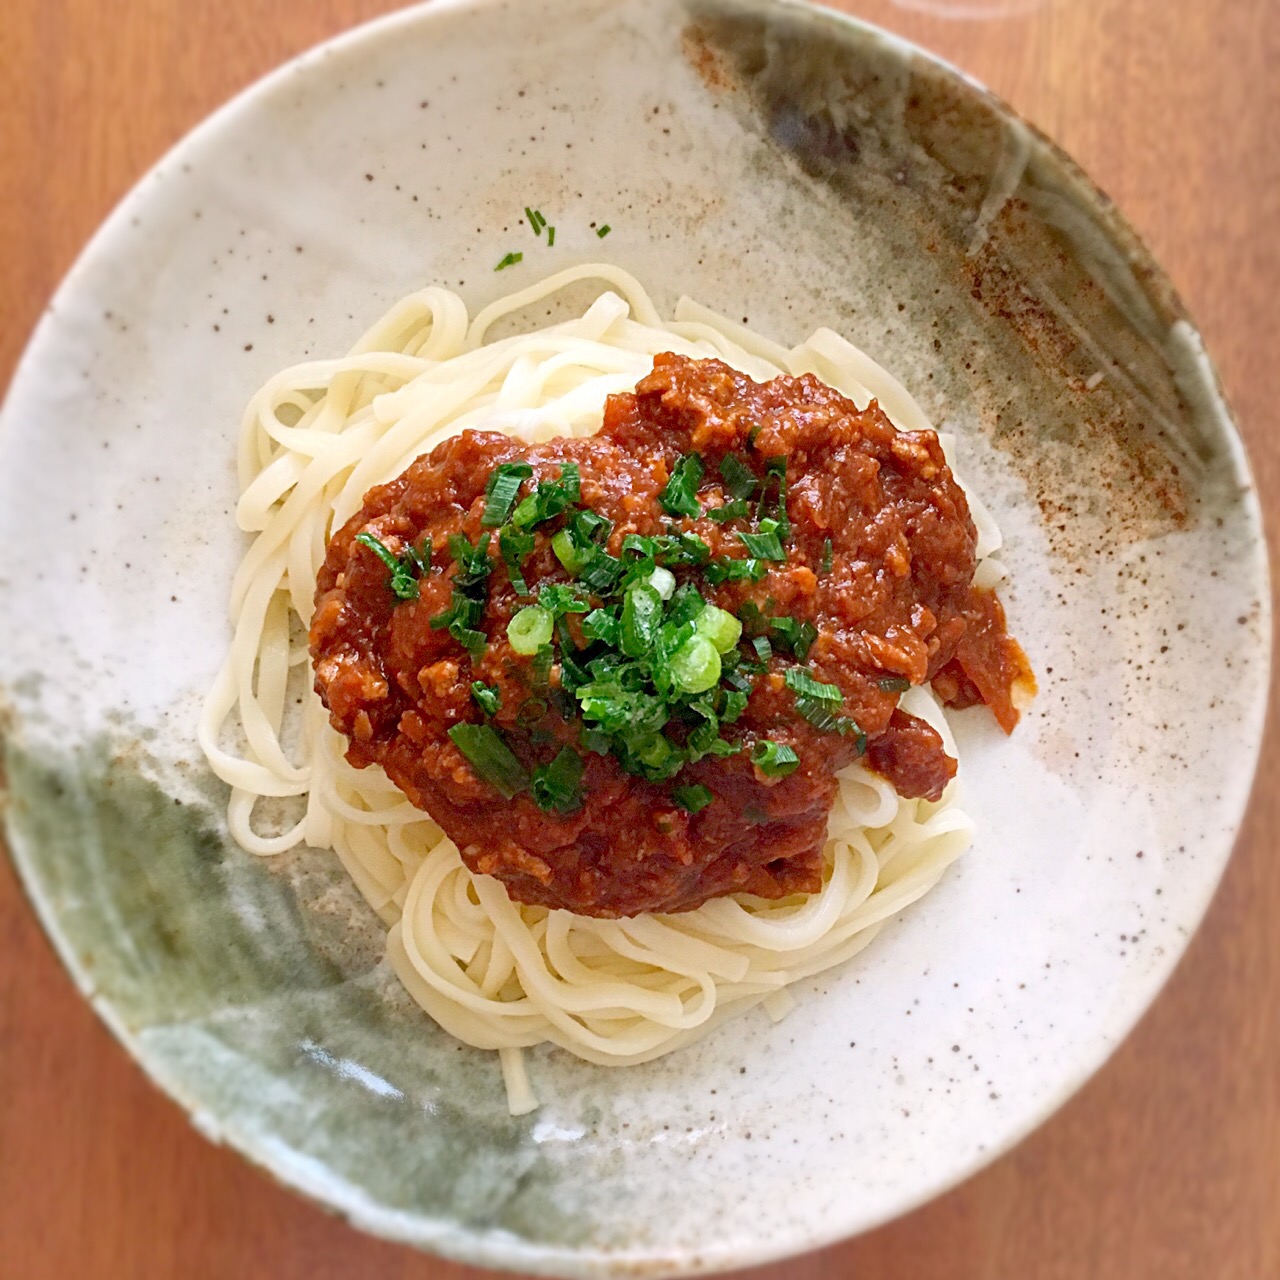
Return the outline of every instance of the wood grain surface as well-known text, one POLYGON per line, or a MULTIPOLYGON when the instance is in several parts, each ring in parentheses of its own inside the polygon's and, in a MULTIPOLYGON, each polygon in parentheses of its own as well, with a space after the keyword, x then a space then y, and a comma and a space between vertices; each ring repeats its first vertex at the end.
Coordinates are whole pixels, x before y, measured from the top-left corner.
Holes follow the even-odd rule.
MULTIPOLYGON (((1045 1127, 993 1166, 926 1208, 850 1243, 752 1273, 764 1280, 840 1277, 981 1280, 1273 1280, 1280 1275, 1280 932, 1271 913, 1280 902, 1280 751, 1271 732, 1249 816, 1219 895, 1164 995, 1106 1068, 1045 1127)), ((1275 350, 1280 272, 1280 3, 1261 0, 843 0, 843 7, 914 39, 985 81, 1067 148, 1124 209, 1165 265, 1203 329, 1240 418, 1273 529, 1280 500, 1280 358, 1275 350)), ((246 1277, 468 1280, 480 1273, 361 1236, 197 1135, 180 1112, 147 1083, 72 988, 0 857, 0 1277, 22 1280, 85 1276, 98 1280, 246 1277)), ((259 75, 320 39, 397 6, 373 0, 2 0, 0 25, 0 381, 7 378, 50 293, 96 225, 147 166, 203 116, 259 75)))

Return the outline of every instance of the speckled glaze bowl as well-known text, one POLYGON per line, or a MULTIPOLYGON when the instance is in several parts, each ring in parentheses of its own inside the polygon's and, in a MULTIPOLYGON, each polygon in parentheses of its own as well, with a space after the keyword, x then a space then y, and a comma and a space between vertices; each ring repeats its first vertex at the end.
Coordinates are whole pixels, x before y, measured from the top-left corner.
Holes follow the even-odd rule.
POLYGON ((126 1047, 206 1132, 368 1230, 482 1264, 571 1276, 660 1275, 754 1263, 835 1240, 902 1212, 972 1172, 1038 1124, 1102 1063, 1166 980, 1220 877, 1249 791, 1265 706, 1269 626, 1265 554, 1245 457, 1201 345, 1164 276, 1104 197, 1060 154, 979 87, 911 47, 831 13, 761 0, 493 0, 407 10, 306 55, 235 101, 180 145, 121 205, 75 267, 37 331, 7 399, 0 436, 1 599, 8 840, 34 905, 76 981, 126 1047), (825 324, 845 332, 896 373, 958 439, 962 464, 1006 531, 1010 618, 1041 676, 1042 695, 1011 741, 978 712, 956 717, 978 843, 937 889, 848 967, 798 988, 799 1007, 778 1027, 753 1015, 652 1066, 605 1072, 547 1050, 530 1060, 544 1108, 511 1119, 495 1058, 460 1047, 417 1011, 381 962, 382 932, 331 856, 310 850, 259 862, 227 842, 222 794, 195 745, 196 712, 228 641, 224 602, 243 541, 234 526, 233 440, 243 403, 268 373, 308 355, 339 353, 399 295, 439 280, 476 303, 602 251, 649 283, 664 307, 684 291, 786 342, 825 324), (554 250, 518 223, 525 204, 539 206, 559 227, 554 250), (517 248, 525 262, 498 276, 493 264, 517 248))

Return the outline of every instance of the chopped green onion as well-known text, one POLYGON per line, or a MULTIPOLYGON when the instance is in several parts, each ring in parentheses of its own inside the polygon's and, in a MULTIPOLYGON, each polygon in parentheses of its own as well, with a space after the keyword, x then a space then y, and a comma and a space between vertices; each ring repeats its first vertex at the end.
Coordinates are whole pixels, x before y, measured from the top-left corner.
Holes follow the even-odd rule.
POLYGON ((686 583, 677 588, 669 602, 666 621, 668 625, 681 626, 686 623, 693 622, 702 611, 706 603, 697 588, 691 584, 686 583))
POLYGON ((609 224, 605 224, 597 230, 597 237, 602 239, 611 233, 612 229, 609 224))
POLYGON ((787 670, 784 677, 786 686, 799 696, 814 698, 824 702, 842 704, 844 697, 843 693, 835 684, 819 681, 801 667, 792 667, 787 670))
POLYGON ((521 608, 511 619, 507 628, 508 639, 514 651, 523 656, 533 656, 542 646, 549 645, 552 637, 554 619, 552 613, 538 604, 521 608))
POLYGON ((783 546, 778 522, 766 519, 759 522, 758 533, 737 532, 735 536, 741 540, 751 556, 761 559, 779 561, 784 560, 786 556, 783 546))
POLYGON ((531 675, 531 686, 544 691, 548 687, 551 668, 554 664, 555 651, 553 646, 549 641, 540 645, 533 655, 531 675))
POLYGON ((707 517, 717 523, 727 523, 736 519, 746 519, 750 514, 750 508, 748 503, 741 499, 735 499, 718 508, 709 509, 706 513, 707 517))
POLYGON ((706 786, 698 784, 688 786, 673 788, 670 794, 673 801, 679 806, 691 814, 696 814, 713 802, 714 797, 712 793, 706 786))
POLYGON ((574 513, 572 521, 575 532, 584 540, 604 543, 613 529, 613 522, 599 513, 589 509, 584 509, 574 513))
POLYGON ((633 553, 640 558, 652 559, 656 556, 658 545, 655 539, 644 535, 634 534, 628 534, 623 538, 622 551, 624 556, 633 553))
POLYGON ((669 564, 680 565, 704 565, 711 557, 711 547, 702 539, 689 531, 673 535, 663 535, 653 539, 655 546, 655 554, 669 564))
POLYGON ((620 648, 628 657, 639 658, 648 654, 662 619, 662 600, 656 590, 644 583, 636 583, 629 588, 624 599, 620 641, 620 648))
POLYGON ((805 660, 811 647, 818 635, 818 629, 811 623, 784 616, 771 619, 771 630, 789 647, 796 658, 801 661, 805 660))
POLYGON ((725 483, 725 488, 735 499, 742 500, 750 498, 756 489, 757 479, 750 466, 735 454, 727 454, 720 464, 719 472, 725 483))
POLYGON ((663 601, 670 600, 676 588, 676 578, 667 568, 658 567, 649 575, 648 583, 658 594, 663 601))
POLYGON ((798 713, 810 724, 822 732, 833 732, 844 736, 853 735, 858 753, 863 754, 866 749, 866 736, 857 722, 834 709, 831 703, 807 696, 796 697, 796 708, 798 713))
POLYGON ((465 536, 459 533, 450 536, 448 543, 450 554, 458 568, 453 580, 455 587, 464 588, 479 586, 492 571, 492 564, 488 551, 491 535, 487 533, 473 546, 465 536))
POLYGON ((832 539, 828 537, 824 540, 822 556, 820 564, 820 571, 823 576, 830 575, 833 565, 833 546, 832 539))
POLYGON ((712 585, 719 585, 725 582, 743 580, 760 581, 768 570, 760 560, 754 558, 740 559, 720 558, 707 565, 705 572, 708 582, 712 585))
POLYGON ((493 786, 507 799, 526 788, 529 782, 528 774, 493 726, 462 723, 449 728, 449 736, 479 778, 493 786))
POLYGON ((511 521, 518 528, 530 527, 560 515, 580 499, 580 475, 577 463, 566 463, 561 466, 561 478, 556 481, 540 481, 534 492, 524 498, 512 513, 511 521))
POLYGON ((762 635, 754 638, 751 643, 760 662, 767 665, 772 657, 772 647, 767 636, 762 635))
POLYGON ((701 515, 701 508, 695 498, 704 473, 704 462, 697 453, 690 453, 681 458, 674 467, 670 479, 659 496, 660 503, 670 516, 681 515, 696 519, 701 515))
POLYGON ((508 576, 514 590, 521 595, 529 595, 529 590, 521 571, 522 562, 534 550, 535 538, 532 532, 518 530, 508 525, 501 529, 499 535, 499 546, 501 555, 508 572, 508 576))
POLYGON ((537 767, 533 772, 531 789, 534 801, 544 811, 569 812, 578 808, 581 803, 580 783, 583 771, 583 762, 576 752, 566 745, 551 763, 537 767))
POLYGON ((423 573, 430 564, 430 551, 428 543, 427 557, 425 565, 417 552, 410 546, 403 557, 398 558, 376 537, 363 531, 354 538, 356 542, 372 550, 390 571, 389 587, 400 600, 416 599, 419 594, 418 582, 406 561, 417 564, 423 573))
POLYGON ((532 476, 532 468, 527 462, 499 464, 490 475, 485 488, 486 502, 480 524, 485 527, 498 527, 506 520, 524 479, 532 476))
POLYGON ((694 622, 697 632, 711 642, 719 654, 724 654, 735 648, 741 636, 742 624, 734 615, 712 604, 707 604, 694 622))
POLYGON ((721 720, 725 723, 733 723, 740 718, 748 703, 749 695, 746 691, 733 690, 726 693, 724 697, 724 704, 721 714, 721 720))
POLYGON ((610 593, 623 571, 622 561, 606 552, 597 549, 579 573, 579 580, 590 590, 599 595, 610 593))
POLYGON ((472 627, 479 623, 483 615, 484 601, 470 596, 464 591, 455 589, 452 595, 450 607, 441 613, 432 617, 428 622, 432 630, 448 629, 455 626, 472 627))
POLYGON ((878 687, 882 692, 891 693, 902 693, 908 691, 912 686, 911 681, 904 677, 887 677, 877 680, 878 687))
POLYGON ((677 688, 686 693, 699 693, 714 687, 719 681, 721 673, 721 657, 713 643, 704 636, 695 634, 682 645, 670 658, 670 673, 677 688))
POLYGON ((590 602, 581 595, 576 587, 544 581, 539 585, 538 604, 555 618, 567 613, 587 613, 591 607, 590 602))
POLYGON ((766 474, 761 490, 757 512, 757 520, 759 520, 766 506, 770 479, 776 479, 778 490, 777 507, 778 511, 777 524, 782 537, 789 536, 790 526, 787 514, 787 460, 785 455, 778 455, 767 460, 766 467, 766 474))
POLYGON ((501 703, 500 691, 497 687, 489 685, 481 681, 473 681, 470 687, 472 697, 487 715, 494 715, 500 709, 501 703))
POLYGON ((526 218, 535 235, 540 235, 541 231, 546 225, 546 221, 540 211, 535 211, 526 206, 525 211, 526 218))
POLYGON ((469 628, 460 621, 454 621, 448 628, 450 636, 458 643, 467 650, 473 660, 479 658, 483 653, 487 645, 488 636, 483 632, 469 628))
POLYGON ((576 577, 580 574, 592 557, 597 553, 591 543, 581 544, 570 530, 566 528, 558 531, 552 538, 552 550, 567 572, 576 577))
POLYGON ((495 272, 502 271, 523 261, 523 252, 513 252, 506 255, 498 264, 495 268, 495 272))
POLYGON ((587 614, 582 625, 584 635, 591 640, 598 640, 613 648, 617 647, 620 635, 621 623, 616 610, 600 608, 587 614))
POLYGON ((795 771, 800 762, 797 753, 790 746, 767 739, 762 739, 756 743, 751 756, 752 763, 764 774, 771 777, 784 777, 795 771))
POLYGON ((556 227, 553 225, 548 227, 548 247, 554 247, 556 236, 556 227))

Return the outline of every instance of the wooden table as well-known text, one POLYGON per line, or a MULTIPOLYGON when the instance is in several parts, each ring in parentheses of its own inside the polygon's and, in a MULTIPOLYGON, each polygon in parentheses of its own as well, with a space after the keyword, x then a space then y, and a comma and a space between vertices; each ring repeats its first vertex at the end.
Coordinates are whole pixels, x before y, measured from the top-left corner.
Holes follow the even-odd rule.
MULTIPOLYGON (((1159 1003, 1102 1073, 1038 1134, 970 1182, 915 1214, 851 1243, 756 1273, 771 1280, 848 1276, 920 1280, 1146 1280, 1265 1280, 1280 1276, 1280 932, 1273 915, 1280 898, 1280 748, 1271 733, 1251 814, 1210 917, 1159 1003)), ((984 80, 1069 149, 1143 232, 1200 321, 1240 417, 1272 524, 1280 495, 1280 356, 1276 353, 1280 287, 1280 5, 1267 0, 843 0, 843 7, 911 37, 984 80)), ((71 988, 0 857, 0 1276, 29 1280, 84 1275, 99 1280, 236 1277, 466 1280, 481 1274, 363 1237, 198 1137, 180 1112, 149 1085, 71 988)), ((173 141, 248 81, 318 40, 396 6, 382 0, 4 0, 0 47, 5 86, 0 125, 0 374, 6 379, 50 292, 111 205, 173 141)))

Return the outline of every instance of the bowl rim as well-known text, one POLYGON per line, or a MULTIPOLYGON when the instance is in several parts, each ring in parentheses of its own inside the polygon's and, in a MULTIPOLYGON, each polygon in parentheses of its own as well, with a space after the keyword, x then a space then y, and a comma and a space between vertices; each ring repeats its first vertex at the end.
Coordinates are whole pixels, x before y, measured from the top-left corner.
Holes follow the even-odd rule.
MULTIPOLYGON (((835 1245, 905 1216, 978 1174, 1024 1141, 1090 1081, 1147 1014, 1182 961, 1222 882, 1256 786, 1259 764, 1270 726, 1269 697, 1262 697, 1253 720, 1244 727, 1252 758, 1238 795, 1232 836, 1219 843, 1179 947, 1149 970, 1140 998, 1124 1008, 1115 1033, 1062 1078, 1057 1087, 974 1159, 900 1198, 895 1207, 867 1219, 794 1238, 783 1233, 744 1242, 730 1241, 690 1251, 653 1248, 619 1250, 535 1244, 505 1232, 472 1228, 383 1207, 349 1184, 340 1202, 333 1177, 321 1180, 299 1163, 292 1164, 204 1111, 122 1020, 80 963, 50 901, 44 899, 30 855, 3 805, 4 843, 19 884, 58 960, 111 1034, 158 1089, 179 1106, 195 1129, 212 1142, 226 1145, 274 1181, 366 1233, 476 1266, 555 1276, 669 1276, 703 1274, 763 1265, 835 1245)), ((308 47, 251 81, 185 132, 126 190, 76 255, 29 334, 0 403, 0 445, 8 444, 7 411, 11 391, 23 381, 41 338, 91 262, 111 250, 150 181, 187 152, 252 112, 281 85, 334 53, 376 44, 395 33, 457 12, 501 7, 507 0, 417 0, 412 4, 344 29, 308 47)), ((1168 275, 1124 213, 1062 147, 975 76, 914 41, 857 16, 810 0, 721 0, 745 11, 797 15, 801 20, 830 22, 860 41, 874 41, 899 58, 920 61, 980 99, 994 116, 1022 127, 1102 219, 1107 236, 1122 247, 1147 281, 1163 286, 1164 309, 1200 334, 1168 275)), ((1269 691, 1274 677, 1272 579, 1266 527, 1248 451, 1215 362, 1200 343, 1204 368, 1225 428, 1223 443, 1245 488, 1242 498, 1249 523, 1258 531, 1260 686, 1269 691)), ((0 721, 0 762, 9 725, 0 721)))

